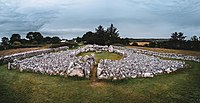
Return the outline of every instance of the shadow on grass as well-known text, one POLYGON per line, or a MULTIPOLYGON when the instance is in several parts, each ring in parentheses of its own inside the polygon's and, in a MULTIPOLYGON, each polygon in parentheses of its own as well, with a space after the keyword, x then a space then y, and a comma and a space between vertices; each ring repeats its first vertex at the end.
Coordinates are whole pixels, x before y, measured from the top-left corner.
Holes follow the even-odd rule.
POLYGON ((98 80, 98 82, 104 82, 115 85, 120 85, 127 84, 128 83, 130 79, 126 79, 116 80, 106 79, 104 80, 98 80))
POLYGON ((78 81, 89 80, 87 78, 83 77, 73 76, 75 77, 68 77, 65 79, 75 80, 73 81, 78 81))
POLYGON ((55 75, 43 74, 39 72, 25 71, 20 72, 19 70, 10 70, 17 73, 21 73, 25 74, 23 73, 34 75, 45 76, 55 78, 63 78, 76 81, 88 80, 88 79, 84 77, 72 76, 74 77, 68 76, 55 75))
POLYGON ((16 85, 12 83, 19 78, 16 77, 18 76, 13 75, 13 79, 12 79, 9 77, 1 77, 0 80, 0 103, 28 103, 29 95, 26 95, 27 91, 29 94, 31 91, 30 87, 27 86, 26 88, 25 86, 23 90, 19 92, 19 91, 13 89, 13 87, 16 85))

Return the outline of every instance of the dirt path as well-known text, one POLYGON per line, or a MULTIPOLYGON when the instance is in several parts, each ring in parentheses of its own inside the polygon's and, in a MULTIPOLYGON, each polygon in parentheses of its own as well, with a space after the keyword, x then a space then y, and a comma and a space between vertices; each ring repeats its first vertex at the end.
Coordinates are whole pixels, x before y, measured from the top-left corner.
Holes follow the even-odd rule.
POLYGON ((106 83, 104 82, 99 81, 99 79, 97 77, 97 65, 94 65, 92 69, 91 68, 91 73, 90 78, 91 82, 90 86, 93 87, 99 87, 106 86, 106 83))
POLYGON ((93 82, 94 82, 98 81, 97 74, 97 65, 96 66, 95 64, 91 70, 90 80, 93 82))

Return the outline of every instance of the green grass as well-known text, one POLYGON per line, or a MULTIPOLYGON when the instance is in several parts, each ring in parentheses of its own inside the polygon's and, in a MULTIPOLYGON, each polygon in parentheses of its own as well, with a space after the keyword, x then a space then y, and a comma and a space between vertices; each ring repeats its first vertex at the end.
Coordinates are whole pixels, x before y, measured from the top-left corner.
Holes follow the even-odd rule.
POLYGON ((98 52, 84 52, 77 55, 79 56, 83 56, 83 57, 87 55, 91 56, 92 53, 96 54, 95 55, 96 62, 99 62, 100 59, 106 59, 115 60, 119 60, 123 58, 123 56, 119 54, 115 53, 111 53, 106 51, 104 51, 100 52, 96 53, 98 52))
POLYGON ((154 103, 159 102, 167 103, 172 102, 180 102, 180 103, 184 102, 196 103, 200 102, 200 63, 190 62, 186 62, 192 66, 192 68, 183 69, 173 73, 169 74, 160 75, 153 78, 143 78, 129 79, 117 81, 105 80, 96 82, 96 84, 89 80, 81 78, 67 78, 60 76, 52 76, 33 73, 24 72, 22 73, 16 70, 7 70, 7 65, 0 66, 0 103, 9 103, 13 102, 18 103, 42 103, 46 102, 51 103, 76 103, 83 102, 81 103, 94 102, 108 103, 109 102, 120 103, 125 102, 123 103, 146 102, 150 102, 154 103))

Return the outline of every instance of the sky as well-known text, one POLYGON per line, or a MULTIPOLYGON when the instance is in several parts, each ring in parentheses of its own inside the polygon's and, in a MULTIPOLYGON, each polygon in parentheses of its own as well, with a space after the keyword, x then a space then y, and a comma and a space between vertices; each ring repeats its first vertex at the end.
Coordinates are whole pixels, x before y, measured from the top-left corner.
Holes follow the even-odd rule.
POLYGON ((14 33, 20 33, 24 38, 26 34, 31 31, 37 31, 41 32, 45 36, 58 36, 61 38, 70 39, 75 37, 80 36, 80 37, 88 31, 94 31, 97 26, 102 25, 106 28, 112 23, 116 27, 118 28, 121 37, 138 38, 169 38, 172 32, 184 32, 188 38, 194 35, 200 36, 200 0, 0 0, 0 37, 10 37, 14 33))

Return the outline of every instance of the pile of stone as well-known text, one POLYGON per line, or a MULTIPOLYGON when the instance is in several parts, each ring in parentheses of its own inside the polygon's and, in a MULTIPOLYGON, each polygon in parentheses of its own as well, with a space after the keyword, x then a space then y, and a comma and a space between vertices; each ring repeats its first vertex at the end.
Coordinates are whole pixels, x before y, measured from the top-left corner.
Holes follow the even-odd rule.
MULTIPOLYGON (((160 53, 154 52, 138 49, 130 49, 122 47, 116 46, 111 46, 113 45, 108 46, 90 45, 86 45, 86 46, 73 50, 68 50, 57 52, 46 51, 42 51, 42 53, 38 53, 39 55, 28 58, 21 60, 15 58, 14 62, 13 63, 9 63, 8 68, 9 69, 18 69, 21 71, 25 71, 38 72, 44 74, 55 75, 76 76, 89 78, 89 77, 91 70, 95 64, 95 60, 94 55, 90 56, 81 57, 81 56, 77 57, 77 55, 83 52, 90 52, 88 51, 97 52, 106 51, 116 53, 123 55, 124 58, 120 60, 102 60, 98 63, 97 72, 97 77, 100 79, 122 79, 126 78, 147 77, 153 77, 156 75, 164 73, 170 73, 182 68, 185 68, 186 66, 185 62, 181 61, 173 60, 163 60, 158 57, 175 58, 175 59, 192 60, 196 61, 200 60, 195 57, 176 54, 160 53)), ((30 54, 29 52, 25 55, 30 54)))
MULTIPOLYGON (((86 55, 85 57, 77 57, 78 54, 83 52, 94 51, 103 51, 116 52, 121 53, 121 51, 120 50, 116 50, 111 46, 106 46, 92 45, 88 45, 74 50, 67 50, 59 52, 50 53, 48 52, 52 52, 48 49, 49 50, 41 50, 42 54, 40 52, 32 51, 34 55, 37 54, 37 56, 35 56, 21 60, 15 59, 13 63, 9 63, 8 69, 18 69, 21 71, 25 71, 38 72, 43 74, 56 75, 75 76, 84 77, 89 78, 90 72, 93 67, 95 63, 95 59, 93 54, 91 57, 86 55)), ((28 55, 33 54, 29 52, 27 53, 20 53, 23 55, 28 55)), ((20 54, 15 54, 18 55, 20 54)))
POLYGON ((148 56, 143 54, 137 53, 135 53, 135 51, 128 49, 124 50, 124 51, 127 55, 124 59, 120 60, 100 60, 100 62, 98 65, 97 71, 97 75, 99 79, 122 79, 127 78, 146 77, 153 77, 158 74, 164 73, 168 73, 178 70, 176 69, 184 68, 185 66, 185 62, 168 60, 163 60, 157 57, 153 56, 148 56))
POLYGON ((44 74, 55 75, 76 76, 89 78, 90 72, 90 70, 94 63, 94 58, 92 57, 77 57, 73 54, 74 52, 74 50, 70 50, 66 51, 58 52, 54 53, 44 54, 21 60, 14 60, 14 62, 13 63, 9 63, 8 68, 9 69, 18 69, 21 71, 27 71, 36 72, 44 74))
POLYGON ((191 61, 200 62, 200 57, 194 56, 185 55, 181 54, 169 53, 163 53, 151 51, 141 49, 137 49, 135 48, 131 50, 135 51, 133 52, 140 53, 148 55, 156 56, 164 58, 170 58, 174 59, 187 60, 191 61))
POLYGON ((106 51, 116 53, 123 55, 125 55, 124 50, 123 51, 124 47, 123 49, 117 49, 121 47, 119 47, 110 45, 111 46, 106 46, 92 45, 87 45, 81 48, 78 48, 75 52, 74 50, 74 55, 78 55, 79 53, 86 52, 97 52, 106 51))
POLYGON ((30 51, 19 53, 14 54, 0 57, 0 64, 5 64, 9 62, 13 62, 14 59, 21 59, 28 58, 34 56, 41 55, 42 54, 46 54, 51 52, 60 51, 66 50, 70 47, 67 46, 63 46, 65 47, 54 48, 46 49, 38 50, 30 51))

